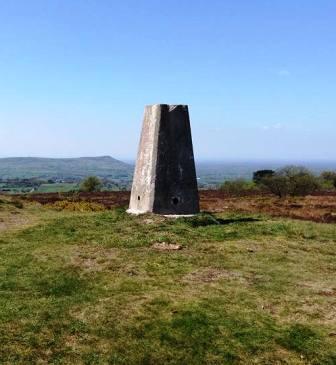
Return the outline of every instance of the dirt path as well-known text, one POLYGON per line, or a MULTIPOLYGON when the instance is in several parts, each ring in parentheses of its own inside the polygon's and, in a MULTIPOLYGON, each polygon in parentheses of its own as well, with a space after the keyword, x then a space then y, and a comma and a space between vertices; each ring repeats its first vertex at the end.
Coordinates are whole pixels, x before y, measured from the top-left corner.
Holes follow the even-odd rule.
POLYGON ((31 209, 31 204, 24 203, 26 204, 24 205, 19 201, 14 200, 7 196, 6 197, 0 196, 0 232, 3 232, 11 230, 15 230, 27 227, 35 224, 39 221, 38 216, 40 215, 38 211, 40 207, 36 206, 35 209, 31 209))

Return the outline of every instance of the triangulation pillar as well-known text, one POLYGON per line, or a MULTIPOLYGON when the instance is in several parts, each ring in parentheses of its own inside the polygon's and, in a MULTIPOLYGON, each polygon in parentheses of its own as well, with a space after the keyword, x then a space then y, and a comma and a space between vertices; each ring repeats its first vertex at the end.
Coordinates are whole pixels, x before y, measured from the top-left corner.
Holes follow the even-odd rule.
POLYGON ((157 104, 145 107, 145 111, 141 136, 132 188, 130 204, 128 212, 138 214, 149 212, 167 215, 191 215, 199 212, 199 200, 192 142, 188 105, 175 105, 157 104))

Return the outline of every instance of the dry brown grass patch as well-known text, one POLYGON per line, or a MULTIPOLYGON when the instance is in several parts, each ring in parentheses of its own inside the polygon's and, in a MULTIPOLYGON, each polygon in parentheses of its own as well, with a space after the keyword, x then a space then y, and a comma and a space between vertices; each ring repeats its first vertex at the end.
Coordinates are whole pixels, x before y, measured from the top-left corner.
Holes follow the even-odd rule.
POLYGON ((246 280, 241 273, 233 271, 223 270, 224 269, 205 268, 207 269, 203 269, 192 272, 188 274, 184 277, 183 281, 187 282, 208 283, 217 281, 221 279, 234 280, 236 280, 240 282, 246 282, 246 280))

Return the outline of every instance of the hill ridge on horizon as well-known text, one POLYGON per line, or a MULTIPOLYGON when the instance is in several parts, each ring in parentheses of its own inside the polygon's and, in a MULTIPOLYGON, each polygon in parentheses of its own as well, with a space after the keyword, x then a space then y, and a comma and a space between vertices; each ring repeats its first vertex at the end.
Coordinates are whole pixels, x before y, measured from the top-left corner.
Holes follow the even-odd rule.
POLYGON ((88 156, 68 157, 59 157, 39 156, 12 156, 0 157, 0 160, 7 160, 12 159, 10 160, 19 159, 39 159, 48 160, 46 159, 53 160, 67 160, 86 159, 109 159, 117 161, 124 162, 120 160, 108 155, 102 155, 100 156, 88 156))
MULTIPOLYGON (((126 181, 130 183, 132 179, 135 160, 125 162, 114 158, 110 156, 106 155, 105 156, 79 157, 64 157, 60 158, 54 157, 0 157, 0 179, 25 178, 34 178, 43 180, 50 179, 69 179, 80 180, 90 175, 94 175, 103 178, 126 181)), ((213 186, 217 185, 225 180, 230 180, 238 178, 251 179, 254 171, 262 169, 277 169, 289 164, 284 161, 228 161, 223 160, 211 161, 196 160, 196 167, 199 183, 213 186)), ((299 164, 310 169, 317 174, 325 170, 336 170, 336 162, 313 162, 305 162, 299 164)))
POLYGON ((81 157, 60 158, 38 157, 8 157, 0 158, 0 178, 4 179, 13 178, 66 178, 82 178, 89 175, 96 175, 100 177, 123 178, 129 178, 132 171, 132 166, 122 161, 106 155, 107 156, 81 157))

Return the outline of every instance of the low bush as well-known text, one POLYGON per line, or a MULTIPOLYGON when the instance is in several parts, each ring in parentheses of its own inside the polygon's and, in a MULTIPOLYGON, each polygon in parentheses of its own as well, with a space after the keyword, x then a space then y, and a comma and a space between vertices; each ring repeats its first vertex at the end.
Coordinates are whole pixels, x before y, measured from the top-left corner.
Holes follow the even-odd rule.
POLYGON ((322 185, 325 189, 335 189, 336 187, 336 172, 334 171, 323 171, 320 176, 322 185))
POLYGON ((264 187, 269 191, 274 194, 280 197, 284 197, 288 195, 295 196, 305 196, 311 194, 320 188, 321 184, 319 178, 312 174, 310 171, 303 167, 293 166, 288 166, 276 171, 274 174, 263 177, 260 181, 259 184, 264 187))
POLYGON ((256 185, 253 181, 249 181, 242 179, 237 179, 230 181, 226 181, 221 185, 220 190, 224 192, 229 195, 238 196, 246 194, 246 192, 255 191, 253 190, 258 190, 257 186, 256 185))
POLYGON ((275 174, 276 175, 266 177, 264 178, 260 181, 260 185, 265 189, 271 193, 278 196, 280 198, 287 196, 290 192, 290 183, 288 178, 283 176, 279 176, 275 174))

